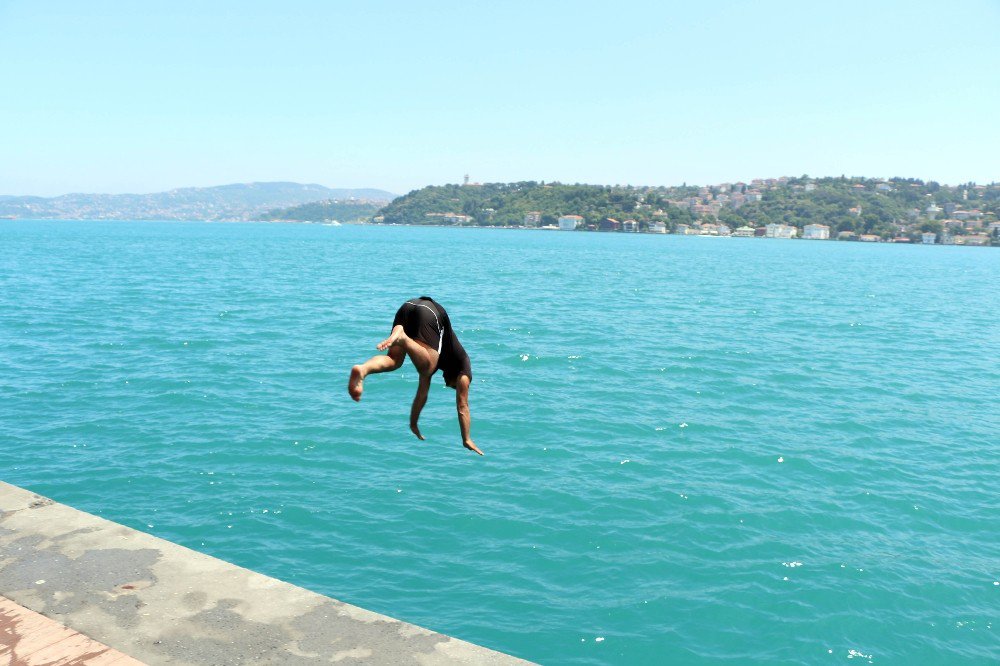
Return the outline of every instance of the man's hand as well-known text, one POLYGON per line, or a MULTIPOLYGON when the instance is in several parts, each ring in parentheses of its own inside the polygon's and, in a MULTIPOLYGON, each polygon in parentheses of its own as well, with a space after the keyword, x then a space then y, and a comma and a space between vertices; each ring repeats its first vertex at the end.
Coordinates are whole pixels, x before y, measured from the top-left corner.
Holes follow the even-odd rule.
POLYGON ((413 433, 419 440, 424 441, 425 437, 420 433, 417 423, 411 421, 410 428, 413 433))

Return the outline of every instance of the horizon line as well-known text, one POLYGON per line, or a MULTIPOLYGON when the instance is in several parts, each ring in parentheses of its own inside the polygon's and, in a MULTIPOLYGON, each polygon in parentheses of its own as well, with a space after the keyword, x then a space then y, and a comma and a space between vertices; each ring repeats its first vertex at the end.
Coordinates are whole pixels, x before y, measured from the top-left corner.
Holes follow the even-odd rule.
MULTIPOLYGON (((747 181, 740 180, 724 181, 717 183, 691 183, 684 181, 679 184, 665 185, 578 182, 571 182, 560 180, 522 180, 500 181, 430 183, 407 190, 415 191, 429 187, 439 187, 451 185, 462 185, 475 186, 520 183, 558 184, 580 186, 623 187, 636 189, 647 188, 704 187, 742 183, 748 185, 756 180, 803 179, 824 180, 833 179, 891 181, 895 180, 910 181, 920 181, 926 184, 935 183, 943 187, 959 187, 963 185, 980 185, 991 186, 1000 184, 1000 181, 981 182, 974 180, 953 184, 930 179, 904 176, 866 176, 860 175, 814 176, 803 174, 792 176, 787 175, 760 177, 755 177, 747 181)), ((288 180, 255 180, 247 181, 228 182, 214 185, 187 185, 143 192, 131 191, 122 192, 90 191, 77 190, 51 195, 19 194, 0 194, 0 197, 29 197, 48 199, 77 195, 130 196, 139 196, 160 194, 185 190, 200 190, 239 186, 286 184, 307 187, 319 187, 335 190, 380 190, 396 197, 403 196, 384 187, 374 186, 344 187, 325 185, 315 182, 303 182, 288 180)))

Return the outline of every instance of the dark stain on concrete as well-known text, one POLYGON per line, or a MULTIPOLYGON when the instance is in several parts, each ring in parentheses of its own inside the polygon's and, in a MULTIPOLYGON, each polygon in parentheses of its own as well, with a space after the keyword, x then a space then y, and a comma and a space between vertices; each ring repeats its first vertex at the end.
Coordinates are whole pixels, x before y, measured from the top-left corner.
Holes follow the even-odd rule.
POLYGON ((103 531, 100 527, 91 527, 87 528, 81 528, 67 532, 51 538, 52 541, 57 543, 72 539, 72 538, 82 534, 86 534, 103 531))
POLYGON ((202 663, 241 666, 245 664, 280 664, 290 666, 303 666, 329 661, 331 655, 358 650, 354 655, 343 654, 337 663, 368 663, 419 664, 416 655, 433 653, 437 645, 450 639, 440 634, 419 634, 404 639, 400 634, 401 624, 391 620, 368 622, 350 620, 347 631, 339 611, 343 604, 328 602, 284 625, 249 620, 235 610, 240 605, 237 600, 221 599, 212 607, 187 618, 151 647, 164 656, 165 661, 195 661, 202 663))
POLYGON ((233 665, 275 663, 287 664, 308 663, 296 661, 295 656, 284 653, 281 647, 290 642, 291 638, 281 627, 248 620, 233 610, 240 602, 229 599, 222 599, 212 608, 201 611, 179 622, 152 647, 169 661, 175 660, 208 664, 229 664, 233 665))
MULTIPOLYGON (((392 645, 391 660, 400 663, 418 663, 413 655, 433 653, 437 644, 449 641, 448 637, 434 633, 420 633, 404 638, 399 632, 405 625, 388 618, 371 622, 352 620, 350 634, 337 636, 330 631, 330 627, 339 625, 344 621, 339 612, 347 606, 343 603, 332 601, 322 604, 310 612, 296 618, 290 623, 290 627, 304 636, 297 642, 300 651, 324 654, 361 648, 372 649, 373 655, 360 661, 379 659, 379 646, 392 645)), ((389 660, 390 654, 382 654, 382 660, 389 660)))
POLYGON ((153 549, 130 550, 113 548, 86 551, 78 557, 72 558, 59 551, 57 547, 39 548, 44 539, 38 536, 29 536, 0 547, 0 558, 6 561, 0 568, 0 590, 9 593, 30 590, 42 598, 44 605, 40 611, 50 616, 70 614, 83 609, 96 606, 111 615, 119 626, 130 629, 138 624, 138 613, 143 604, 135 594, 122 593, 122 585, 139 581, 155 585, 156 579, 151 568, 160 558, 160 551, 153 549))
POLYGON ((203 592, 199 591, 197 592, 190 592, 184 595, 182 601, 184 605, 188 610, 195 611, 203 609, 208 601, 208 595, 203 592))
POLYGON ((39 496, 35 496, 35 497, 28 505, 28 509, 35 509, 50 505, 55 502, 51 499, 39 496))

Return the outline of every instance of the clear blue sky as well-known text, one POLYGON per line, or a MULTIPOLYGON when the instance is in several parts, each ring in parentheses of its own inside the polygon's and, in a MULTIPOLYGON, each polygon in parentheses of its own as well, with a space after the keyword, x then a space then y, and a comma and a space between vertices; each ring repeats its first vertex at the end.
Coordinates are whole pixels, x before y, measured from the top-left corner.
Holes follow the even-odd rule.
POLYGON ((69 192, 141 192, 248 181, 289 180, 339 187, 379 187, 400 193, 429 184, 459 182, 467 171, 474 181, 552 180, 612 184, 712 183, 782 175, 912 176, 949 183, 1000 180, 1000 6, 997 0, 841 2, 489 2, 281 0, 62 1, 0 0, 0 194, 54 195, 69 192))

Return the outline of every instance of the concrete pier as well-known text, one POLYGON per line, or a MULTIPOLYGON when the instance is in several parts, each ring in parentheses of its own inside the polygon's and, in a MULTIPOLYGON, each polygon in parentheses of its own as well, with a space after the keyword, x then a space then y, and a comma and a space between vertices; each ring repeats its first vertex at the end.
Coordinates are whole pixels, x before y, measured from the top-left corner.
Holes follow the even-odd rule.
POLYGON ((58 503, 0 481, 0 595, 111 648, 148 664, 302 664, 359 662, 389 664, 527 664, 519 659, 365 610, 268 577, 58 503))

